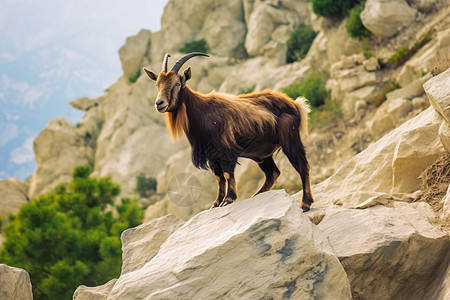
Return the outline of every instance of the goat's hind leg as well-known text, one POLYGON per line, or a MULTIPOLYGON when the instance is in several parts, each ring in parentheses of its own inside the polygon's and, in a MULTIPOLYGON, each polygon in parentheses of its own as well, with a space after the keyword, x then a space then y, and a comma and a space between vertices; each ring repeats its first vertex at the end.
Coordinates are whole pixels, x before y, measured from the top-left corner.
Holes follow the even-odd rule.
POLYGON ((266 178, 264 183, 261 187, 252 197, 253 197, 259 194, 270 190, 273 186, 276 180, 279 176, 280 172, 275 163, 272 156, 269 157, 265 158, 264 157, 263 161, 258 163, 259 166, 264 173, 266 178))
POLYGON ((290 162, 299 174, 300 174, 303 188, 303 196, 300 205, 303 211, 305 212, 310 210, 311 205, 314 201, 311 190, 310 183, 309 165, 307 160, 305 151, 302 143, 299 137, 290 141, 288 145, 283 146, 283 151, 288 158, 290 162))

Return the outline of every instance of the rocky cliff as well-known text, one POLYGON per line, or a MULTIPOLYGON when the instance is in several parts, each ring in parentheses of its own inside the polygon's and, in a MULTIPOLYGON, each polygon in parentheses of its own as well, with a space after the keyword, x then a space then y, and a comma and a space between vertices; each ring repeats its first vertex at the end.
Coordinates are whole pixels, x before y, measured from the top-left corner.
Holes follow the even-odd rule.
POLYGON ((450 155, 446 143, 448 136, 439 128, 449 128, 448 116, 450 112, 450 69, 440 75, 426 82, 424 86, 432 106, 388 134, 347 162, 327 180, 312 187, 317 200, 310 211, 304 215, 299 208, 299 194, 290 196, 283 191, 270 191, 225 207, 204 211, 185 222, 171 215, 152 220, 137 227, 124 231, 122 235, 123 263, 121 276, 100 287, 79 286, 74 295, 74 299, 226 299, 311 299, 446 299, 450 296, 449 279, 450 239, 448 235, 449 215, 449 169, 450 155), (435 169, 435 176, 440 177, 439 172, 444 172, 443 183, 447 185, 437 203, 428 203, 425 190, 415 191, 417 176, 424 173, 438 158, 445 161, 446 167, 435 169), (395 176, 400 168, 407 168, 406 176, 395 176))
POLYGON ((368 0, 361 16, 362 21, 374 34, 371 40, 372 57, 363 54, 366 44, 348 37, 344 21, 319 18, 312 13, 310 1, 208 0, 170 0, 165 9, 160 32, 141 31, 135 36, 129 37, 119 52, 124 74, 98 98, 79 98, 70 103, 85 112, 82 121, 75 127, 61 117, 51 121, 34 142, 37 170, 26 184, 14 180, 0 181, 1 201, 15 212, 22 204, 62 183, 69 181, 74 167, 84 164, 92 165, 95 177, 109 175, 122 186, 123 195, 136 196, 136 181, 139 174, 157 178, 157 193, 150 199, 140 197, 149 222, 123 233, 123 275, 103 286, 92 288, 80 287, 74 295, 78 299, 168 298, 201 295, 205 299, 255 297, 298 299, 309 296, 324 299, 374 299, 437 299, 447 299, 450 295, 450 268, 448 264, 450 213, 449 173, 450 133, 450 74, 448 68, 450 41, 450 8, 447 1, 388 1, 368 0), (190 150, 185 139, 172 143, 162 115, 153 108, 157 89, 140 71, 144 66, 159 72, 164 53, 171 52, 172 62, 182 55, 178 51, 185 43, 205 39, 212 53, 210 58, 190 61, 193 73, 189 86, 204 93, 214 90, 232 93, 269 88, 278 90, 304 78, 314 70, 327 74, 327 87, 342 114, 320 129, 314 129, 306 140, 316 201, 311 211, 304 215, 298 211, 298 175, 283 155, 275 157, 282 173, 276 185, 294 194, 290 197, 283 192, 275 191, 244 201, 261 185, 263 175, 253 162, 242 160, 236 171, 241 201, 223 209, 201 212, 211 205, 217 191, 215 178, 208 172, 196 170, 190 162, 190 150), (286 42, 291 31, 301 24, 311 25, 318 33, 306 57, 298 62, 286 65, 286 42), (173 201, 173 182, 194 180, 196 201, 187 204, 173 201), (408 57, 396 65, 386 66, 399 49, 413 49, 408 57), (387 99, 379 106, 377 100, 382 94, 387 99), (248 271, 242 272, 242 265, 250 266, 248 271), (396 89, 386 90, 394 81, 396 89))
MULTIPOLYGON (((164 124, 164 119, 152 106, 157 89, 140 72, 142 65, 159 71, 164 52, 171 52, 174 60, 181 55, 176 52, 187 42, 204 38, 210 47, 211 58, 193 61, 193 76, 189 83, 192 88, 205 92, 215 89, 220 91, 236 93, 245 90, 271 88, 277 90, 303 78, 313 70, 320 70, 329 75, 328 86, 333 98, 340 101, 347 127, 338 129, 351 134, 333 133, 334 137, 314 132, 305 144, 311 149, 319 149, 310 154, 313 182, 319 182, 331 175, 342 162, 356 154, 385 133, 420 112, 427 104, 421 84, 429 78, 421 76, 433 67, 437 56, 433 54, 449 46, 448 31, 450 27, 448 20, 449 9, 441 2, 433 9, 424 10, 425 4, 410 4, 417 15, 417 21, 404 22, 405 32, 410 28, 433 29, 436 33, 433 38, 403 65, 391 71, 381 70, 376 59, 367 59, 358 53, 363 47, 360 41, 349 38, 345 30, 345 21, 332 21, 314 16, 309 1, 211 1, 199 0, 187 3, 174 0, 168 3, 162 18, 161 31, 152 33, 144 30, 129 38, 119 52, 124 75, 98 98, 80 98, 71 102, 72 106, 87 111, 76 128, 61 118, 51 121, 34 142, 37 170, 30 180, 27 194, 30 199, 50 190, 59 183, 67 182, 74 167, 83 164, 91 164, 96 176, 111 175, 114 181, 119 182, 125 195, 135 196, 136 179, 139 174, 158 178, 160 199, 148 212, 149 218, 172 212, 185 219, 208 206, 205 199, 188 208, 179 208, 166 197, 169 187, 168 183, 179 173, 193 174, 201 183, 204 199, 215 194, 214 177, 208 173, 197 171, 190 166, 189 149, 185 139, 172 144, 164 124), (309 24, 319 32, 306 58, 299 62, 285 64, 286 43, 290 32, 301 24, 309 24), (400 82, 403 89, 387 95, 388 99, 374 116, 373 109, 368 103, 391 79, 400 82), (249 53, 245 57, 238 53, 249 53)), ((260 183, 262 175, 253 163, 243 160, 237 174, 242 199, 251 195, 260 183)), ((280 186, 297 186, 297 175, 281 155, 277 159, 283 174, 278 181, 280 186)), ((391 47, 402 46, 408 42, 398 34, 388 42, 391 47)), ((371 12, 371 22, 383 22, 382 18, 371 12)), ((380 55, 388 56, 385 48, 381 47, 380 55)), ((416 34, 406 36, 413 41, 418 38, 416 34)), ((368 4, 368 10, 377 11, 368 4)), ((386 44, 382 42, 373 46, 386 44)))

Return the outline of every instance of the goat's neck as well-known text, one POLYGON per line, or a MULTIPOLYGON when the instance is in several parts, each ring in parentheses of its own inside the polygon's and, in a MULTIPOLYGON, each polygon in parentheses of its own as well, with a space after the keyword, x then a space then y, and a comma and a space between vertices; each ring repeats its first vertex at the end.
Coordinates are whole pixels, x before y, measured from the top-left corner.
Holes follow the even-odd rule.
POLYGON ((184 131, 189 140, 190 136, 188 131, 200 129, 202 125, 199 121, 203 119, 202 113, 205 109, 204 104, 204 99, 203 95, 199 93, 194 91, 186 86, 183 90, 181 94, 181 101, 185 107, 186 125, 187 125, 184 131))

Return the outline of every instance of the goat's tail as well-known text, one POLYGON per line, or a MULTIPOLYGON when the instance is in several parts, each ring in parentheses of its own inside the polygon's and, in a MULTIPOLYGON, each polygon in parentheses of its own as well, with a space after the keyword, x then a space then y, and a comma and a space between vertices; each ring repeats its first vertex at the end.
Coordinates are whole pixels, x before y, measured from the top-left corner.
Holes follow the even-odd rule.
POLYGON ((308 135, 308 115, 311 111, 311 109, 307 99, 303 97, 298 97, 295 101, 295 103, 297 107, 300 114, 300 127, 299 129, 300 137, 304 137, 308 135))

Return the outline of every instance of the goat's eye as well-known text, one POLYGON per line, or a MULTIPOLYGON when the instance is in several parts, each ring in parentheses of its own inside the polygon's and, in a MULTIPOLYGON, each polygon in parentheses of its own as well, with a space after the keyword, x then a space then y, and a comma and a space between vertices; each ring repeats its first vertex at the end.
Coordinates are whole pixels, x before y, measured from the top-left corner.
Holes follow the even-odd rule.
POLYGON ((175 84, 178 86, 180 86, 180 83, 178 82, 175 84))

